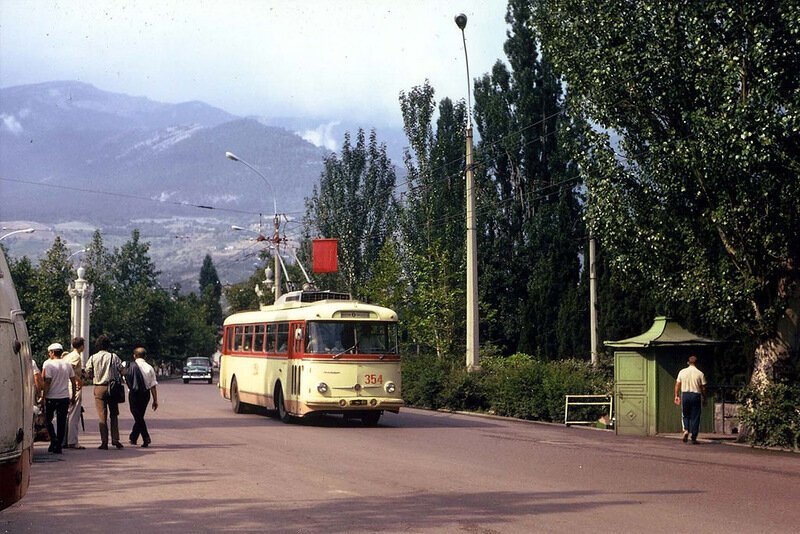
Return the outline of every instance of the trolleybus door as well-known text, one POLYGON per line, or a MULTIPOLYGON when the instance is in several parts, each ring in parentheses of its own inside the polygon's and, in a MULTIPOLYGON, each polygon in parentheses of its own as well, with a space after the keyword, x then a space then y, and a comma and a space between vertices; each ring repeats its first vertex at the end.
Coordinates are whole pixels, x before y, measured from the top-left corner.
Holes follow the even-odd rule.
POLYGON ((305 326, 304 322, 290 322, 290 334, 292 338, 288 358, 289 371, 288 374, 290 381, 287 393, 287 403, 290 411, 297 413, 297 402, 301 393, 303 365, 302 355, 304 350, 304 338, 305 326))

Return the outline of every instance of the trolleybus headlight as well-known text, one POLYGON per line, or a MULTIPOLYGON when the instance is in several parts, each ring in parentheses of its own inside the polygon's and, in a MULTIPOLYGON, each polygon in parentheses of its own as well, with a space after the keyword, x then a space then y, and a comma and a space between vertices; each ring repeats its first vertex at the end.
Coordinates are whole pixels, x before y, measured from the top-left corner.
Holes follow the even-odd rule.
POLYGON ((396 387, 395 383, 391 382, 387 382, 385 385, 385 389, 387 393, 393 393, 396 391, 396 387))
POLYGON ((370 405, 374 407, 375 406, 377 405, 377 399, 374 398, 370 400, 370 405))
POLYGON ((317 385, 317 391, 321 394, 323 394, 327 392, 329 388, 327 384, 323 382, 322 382, 317 385))

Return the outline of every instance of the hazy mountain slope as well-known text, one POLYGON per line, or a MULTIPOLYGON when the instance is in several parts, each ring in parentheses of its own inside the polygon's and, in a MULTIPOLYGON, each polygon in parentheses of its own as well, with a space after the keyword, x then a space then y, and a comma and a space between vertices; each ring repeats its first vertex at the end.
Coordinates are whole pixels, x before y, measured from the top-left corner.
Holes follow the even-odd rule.
POLYGON ((83 205, 91 221, 101 222, 147 216, 192 215, 192 211, 169 204, 134 200, 133 195, 256 212, 272 212, 272 192, 255 173, 238 163, 225 159, 225 151, 232 151, 256 167, 275 188, 279 211, 299 211, 320 175, 324 151, 288 131, 239 118, 202 103, 163 104, 144 98, 106 92, 78 82, 54 82, 0 89, 0 179, 0 194, 14 202, 3 202, 0 219, 24 219, 48 222, 63 220, 69 207, 83 205), (91 191, 114 192, 128 197, 111 198, 91 191))

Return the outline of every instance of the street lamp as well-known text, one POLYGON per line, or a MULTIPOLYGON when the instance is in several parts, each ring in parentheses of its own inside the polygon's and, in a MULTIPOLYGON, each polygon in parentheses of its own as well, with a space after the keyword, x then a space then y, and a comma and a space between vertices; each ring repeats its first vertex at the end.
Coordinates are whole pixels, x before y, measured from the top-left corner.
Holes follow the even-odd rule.
POLYGON ((0 237, 0 241, 12 235, 23 233, 32 233, 36 230, 33 228, 25 228, 27 229, 16 230, 8 233, 0 237))
POLYGON ((231 152, 227 151, 225 155, 230 160, 241 163, 257 174, 269 187, 272 191, 273 195, 274 211, 274 231, 273 238, 270 240, 276 248, 275 253, 275 290, 275 302, 280 297, 281 293, 280 285, 281 263, 279 252, 277 248, 280 241, 279 228, 279 218, 277 212, 277 202, 274 188, 267 178, 260 172, 247 162, 243 160, 231 152))
POLYGON ((455 16, 455 23, 461 31, 464 48, 467 79, 467 97, 468 103, 467 112, 466 147, 466 248, 466 322, 466 366, 469 371, 479 369, 479 321, 478 298, 477 245, 477 236, 475 210, 475 182, 473 172, 473 137, 471 119, 471 95, 468 57, 464 30, 467 23, 467 16, 462 13, 455 16))
POLYGON ((260 172, 255 168, 247 162, 243 160, 231 152, 227 151, 225 154, 227 158, 233 161, 241 163, 250 169, 263 179, 272 192, 273 196, 274 210, 274 214, 277 218, 277 207, 276 196, 274 188, 267 178, 260 172))
POLYGON ((80 250, 79 250, 67 256, 66 260, 68 263, 70 259, 79 254, 86 252, 89 249, 85 248, 80 250))

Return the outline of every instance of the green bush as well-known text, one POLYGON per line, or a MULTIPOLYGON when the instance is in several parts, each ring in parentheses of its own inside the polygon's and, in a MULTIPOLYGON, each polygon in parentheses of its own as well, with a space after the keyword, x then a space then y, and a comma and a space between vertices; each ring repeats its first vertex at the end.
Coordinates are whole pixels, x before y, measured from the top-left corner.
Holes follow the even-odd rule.
POLYGON ((798 443, 800 439, 800 388, 797 384, 789 385, 781 383, 777 383, 767 386, 762 392, 750 387, 742 391, 739 400, 741 407, 739 411, 739 418, 747 433, 747 439, 754 445, 792 448, 796 451, 800 449, 798 443))
POLYGON ((491 410, 496 414, 527 419, 547 419, 547 413, 543 385, 544 370, 545 363, 523 354, 516 354, 505 358, 488 358, 481 361, 484 371, 483 382, 485 394, 491 410))
POLYGON ((572 359, 552 361, 545 361, 523 354, 517 354, 507 358, 493 358, 486 361, 486 375, 484 379, 487 395, 491 407, 497 414, 536 420, 555 421, 563 420, 565 394, 605 394, 611 389, 603 373, 591 367, 588 362, 572 359))
MULTIPOLYGON (((535 420, 554 421, 563 420, 565 394, 606 394, 611 388, 604 373, 595 369, 587 362, 577 360, 545 361, 522 353, 507 357, 491 356, 481 357, 481 371, 467 372, 460 358, 438 359, 433 356, 416 356, 404 358, 403 369, 403 394, 407 404, 434 409, 443 408, 455 410, 490 411, 499 415, 535 420)), ((595 410, 590 416, 600 415, 601 407, 595 410)))
POLYGON ((481 382, 481 372, 468 372, 464 366, 460 364, 452 364, 440 391, 440 405, 455 410, 481 411, 487 407, 484 391, 481 382))
POLYGON ((436 409, 440 407, 440 394, 446 375, 444 363, 432 355, 418 355, 405 357, 402 364, 402 392, 404 399, 408 404, 425 408, 436 409))

